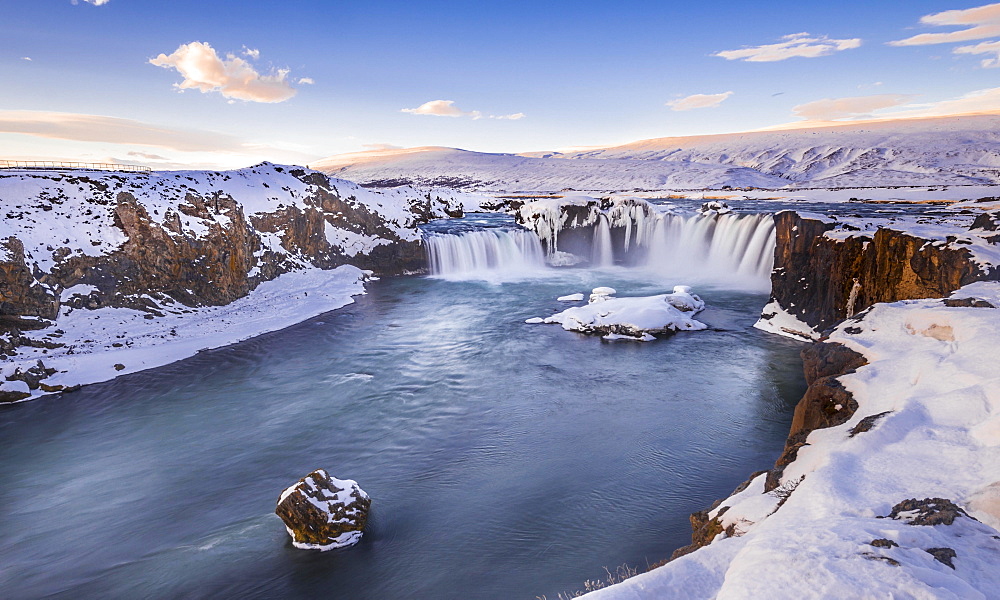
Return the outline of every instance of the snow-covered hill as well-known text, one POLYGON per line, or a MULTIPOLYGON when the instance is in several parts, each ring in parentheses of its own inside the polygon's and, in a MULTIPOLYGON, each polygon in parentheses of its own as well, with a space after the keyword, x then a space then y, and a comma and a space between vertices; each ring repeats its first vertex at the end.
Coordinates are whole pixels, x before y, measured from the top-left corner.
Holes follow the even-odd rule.
POLYGON ((331 157, 313 165, 316 169, 368 185, 435 185, 493 191, 555 191, 567 188, 604 191, 736 187, 877 187, 882 186, 1000 184, 1000 115, 971 115, 935 118, 869 122, 822 127, 701 136, 651 139, 620 146, 565 153, 490 154, 436 147, 356 153, 331 157))
POLYGON ((781 187, 789 182, 740 166, 623 159, 583 158, 572 160, 474 152, 450 148, 428 147, 395 151, 381 151, 334 156, 311 165, 314 169, 374 187, 389 187, 399 185, 442 187, 488 191, 557 191, 568 189, 609 191, 684 188, 719 188, 723 186, 781 187))

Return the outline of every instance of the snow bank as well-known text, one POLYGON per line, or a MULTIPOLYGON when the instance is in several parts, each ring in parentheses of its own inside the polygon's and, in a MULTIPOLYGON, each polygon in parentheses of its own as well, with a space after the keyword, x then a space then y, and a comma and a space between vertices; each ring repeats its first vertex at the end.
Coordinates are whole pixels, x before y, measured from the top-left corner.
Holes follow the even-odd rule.
MULTIPOLYGON (((34 341, 62 344, 59 348, 50 349, 21 346, 16 357, 3 364, 2 375, 8 375, 18 368, 26 371, 40 360, 49 368, 59 371, 43 381, 49 388, 68 387, 113 379, 117 376, 160 366, 194 355, 201 350, 229 345, 267 332, 279 330, 317 315, 353 303, 352 296, 363 294, 367 272, 345 265, 332 270, 309 269, 287 273, 260 285, 248 295, 227 305, 193 308, 168 303, 164 298, 150 298, 159 304, 163 317, 148 318, 148 313, 125 308, 77 309, 63 307, 55 328, 23 333, 34 341)), ((40 389, 31 393, 36 397, 47 392, 40 389)))
POLYGON ((783 475, 780 488, 763 494, 763 475, 709 513, 733 534, 720 534, 713 543, 650 572, 586 596, 598 600, 661 598, 995 598, 1000 585, 998 530, 1000 523, 1000 363, 995 344, 1000 337, 1000 309, 984 307, 982 300, 1000 307, 1000 282, 979 282, 956 291, 947 306, 942 300, 917 300, 875 305, 869 312, 836 328, 828 338, 864 355, 869 364, 838 378, 857 400, 858 410, 846 424, 812 431, 783 475), (949 499, 975 518, 959 515, 952 524, 913 525, 913 513, 900 510, 923 499, 949 499))

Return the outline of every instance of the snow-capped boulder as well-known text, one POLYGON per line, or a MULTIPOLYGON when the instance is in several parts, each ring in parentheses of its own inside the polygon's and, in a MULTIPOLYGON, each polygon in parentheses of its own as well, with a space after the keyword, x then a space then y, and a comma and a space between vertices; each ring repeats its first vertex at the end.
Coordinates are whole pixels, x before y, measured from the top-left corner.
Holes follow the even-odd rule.
POLYGON ((588 301, 591 304, 599 302, 603 302, 611 298, 615 294, 617 293, 615 289, 610 287, 598 287, 593 289, 588 301))
POLYGON ((626 339, 638 341, 650 341, 655 339, 652 334, 667 334, 682 330, 704 330, 708 326, 690 317, 704 308, 704 302, 686 286, 677 286, 674 293, 643 297, 615 298, 610 295, 616 292, 611 288, 594 288, 589 304, 570 308, 542 320, 535 318, 525 322, 532 323, 560 324, 566 330, 589 334, 601 335, 609 341, 626 339))
POLYGON ((722 201, 710 201, 702 204, 698 211, 700 213, 704 215, 727 214, 732 212, 732 210, 726 202, 722 201))
POLYGON ((342 480, 332 477, 323 469, 317 469, 283 491, 277 503, 276 514, 283 520, 296 548, 326 550, 353 545, 361 539, 371 503, 369 496, 352 480, 342 480))

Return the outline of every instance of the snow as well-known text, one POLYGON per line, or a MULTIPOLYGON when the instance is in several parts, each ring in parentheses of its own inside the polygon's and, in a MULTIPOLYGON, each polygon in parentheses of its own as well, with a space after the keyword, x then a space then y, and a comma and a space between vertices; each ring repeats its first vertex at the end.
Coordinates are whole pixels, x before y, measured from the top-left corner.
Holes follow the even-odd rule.
MULTIPOLYGON (((58 369, 57 373, 44 380, 48 386, 70 386, 100 382, 122 375, 164 365, 193 355, 202 350, 224 346, 268 332, 279 330, 312 317, 352 303, 352 296, 364 293, 365 271, 346 265, 327 271, 313 268, 287 273, 273 280, 262 283, 248 295, 224 306, 211 306, 192 309, 178 305, 165 305, 163 318, 147 319, 145 312, 124 308, 105 308, 94 310, 62 308, 57 323, 61 336, 48 329, 24 333, 31 339, 62 343, 62 347, 49 350, 24 346, 13 359, 8 360, 8 367, 28 369, 41 359, 46 367, 58 369), (120 370, 115 369, 116 364, 125 366, 120 370)), ((40 389, 33 396, 45 394, 40 389)))
MULTIPOLYGON (((331 476, 323 469, 317 469, 320 476, 329 479, 329 485, 339 490, 334 493, 324 485, 320 486, 311 474, 285 489, 280 496, 278 502, 279 506, 291 493, 299 493, 321 513, 326 515, 327 523, 353 523, 351 518, 334 519, 333 515, 336 509, 345 508, 345 514, 357 514, 357 508, 350 508, 360 500, 368 500, 370 496, 353 480, 342 480, 331 476)), ((293 546, 300 549, 312 549, 324 551, 353 545, 362 539, 362 531, 358 530, 347 531, 334 538, 328 544, 316 544, 296 541, 293 531, 286 526, 286 530, 293 539, 293 546)))
MULTIPOLYGON (((673 293, 642 297, 611 298, 610 294, 616 292, 611 288, 595 288, 589 304, 570 308, 541 320, 544 324, 560 324, 565 330, 591 334, 624 336, 642 341, 651 341, 653 333, 667 333, 683 330, 689 331, 704 330, 708 326, 690 317, 705 308, 704 302, 686 286, 676 286, 673 293)), ((623 337, 605 337, 611 341, 623 337)), ((539 323, 536 318, 525 322, 539 323)))
POLYGON ((821 334, 804 322, 781 307, 777 301, 772 299, 762 310, 762 317, 754 324, 755 328, 771 333, 806 341, 814 341, 820 338, 821 334))
MULTIPOLYGON (((763 476, 758 476, 747 489, 724 500, 713 513, 726 525, 735 525, 738 537, 720 537, 710 545, 659 568, 587 596, 596 600, 670 598, 995 598, 1000 585, 998 533, 1000 512, 1000 359, 995 350, 1000 334, 1000 308, 946 307, 939 298, 877 304, 860 318, 835 328, 828 338, 863 354, 870 363, 839 379, 859 403, 857 413, 843 425, 813 431, 782 475, 780 492, 763 493, 763 476), (902 500, 937 497, 950 499, 978 520, 959 516, 952 525, 915 525, 885 516, 902 500), (927 549, 948 548, 955 550, 954 569, 934 559, 927 549), (884 414, 869 431, 850 435, 850 430, 866 417, 884 414), (892 539, 899 547, 874 547, 872 540, 892 539), (779 506, 779 495, 788 498, 779 506)), ((953 298, 980 298, 1000 305, 1000 282, 978 282, 954 292, 953 298)))
POLYGON ((965 116, 858 123, 822 127, 643 140, 626 145, 571 152, 532 152, 520 154, 490 154, 443 147, 425 147, 334 156, 312 165, 319 170, 363 183, 429 185, 488 191, 534 191, 557 192, 567 189, 601 191, 702 189, 728 187, 780 188, 816 188, 992 185, 1000 182, 1000 115, 969 115, 965 116))
POLYGON ((98 291, 95 286, 84 284, 77 284, 79 285, 72 286, 63 290, 60 296, 60 300, 61 304, 66 302, 75 295, 88 296, 92 293, 98 291))
POLYGON ((583 293, 574 293, 567 295, 561 296, 557 298, 557 301, 562 302, 576 302, 581 301, 585 298, 583 293))
MULTIPOLYGON (((121 228, 115 225, 115 213, 121 192, 131 194, 154 222, 180 224, 181 235, 168 230, 169 234, 202 238, 214 228, 232 227, 234 215, 214 208, 213 198, 233 199, 249 220, 290 208, 304 209, 317 206, 319 197, 328 191, 318 184, 317 173, 298 167, 264 163, 251 167, 229 171, 180 171, 141 173, 61 170, 0 170, 0 205, 4 210, 0 226, 0 239, 16 236, 24 245, 26 263, 47 274, 64 256, 99 256, 111 253, 127 240, 121 228), (191 216, 192 199, 202 199, 208 208, 206 217, 191 216)), ((345 180, 329 179, 329 190, 351 206, 364 208, 380 217, 386 231, 400 240, 415 241, 421 237, 416 225, 425 209, 438 218, 446 215, 445 211, 461 207, 476 208, 480 198, 450 190, 416 190, 407 186, 386 190, 371 190, 345 180)), ((336 226, 330 224, 340 213, 327 213, 326 239, 352 257, 394 240, 355 232, 356 225, 336 226)), ((258 232, 266 248, 288 254, 280 243, 280 232, 258 232)))

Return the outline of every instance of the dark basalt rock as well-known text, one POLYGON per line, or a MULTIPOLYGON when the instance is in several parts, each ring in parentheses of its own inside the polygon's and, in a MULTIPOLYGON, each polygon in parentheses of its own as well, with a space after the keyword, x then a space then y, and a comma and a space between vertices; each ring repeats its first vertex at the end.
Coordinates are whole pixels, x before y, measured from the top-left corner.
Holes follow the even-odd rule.
POLYGON ((278 501, 275 513, 283 520, 296 548, 327 550, 351 545, 359 541, 366 523, 371 503, 369 496, 353 480, 341 480, 331 477, 324 469, 317 469, 284 491, 278 501))
POLYGON ((893 411, 886 411, 881 413, 875 414, 864 418, 849 431, 849 437, 852 438, 861 433, 870 431, 879 420, 892 412, 893 411))
POLYGON ((988 308, 997 308, 989 302, 984 300, 973 298, 969 298, 953 299, 949 298, 942 301, 945 306, 950 307, 965 307, 988 308))
POLYGON ((945 547, 939 548, 929 548, 924 550, 933 556, 935 560, 955 570, 955 567, 952 560, 957 557, 957 552, 953 549, 945 547))
POLYGON ((876 547, 885 548, 898 547, 899 544, 891 540, 883 538, 871 540, 870 545, 876 547))
POLYGON ((917 526, 952 525, 955 519, 961 516, 972 518, 963 509, 947 499, 939 498, 926 498, 922 500, 912 499, 905 500, 895 505, 887 517, 905 522, 911 525, 917 526))

